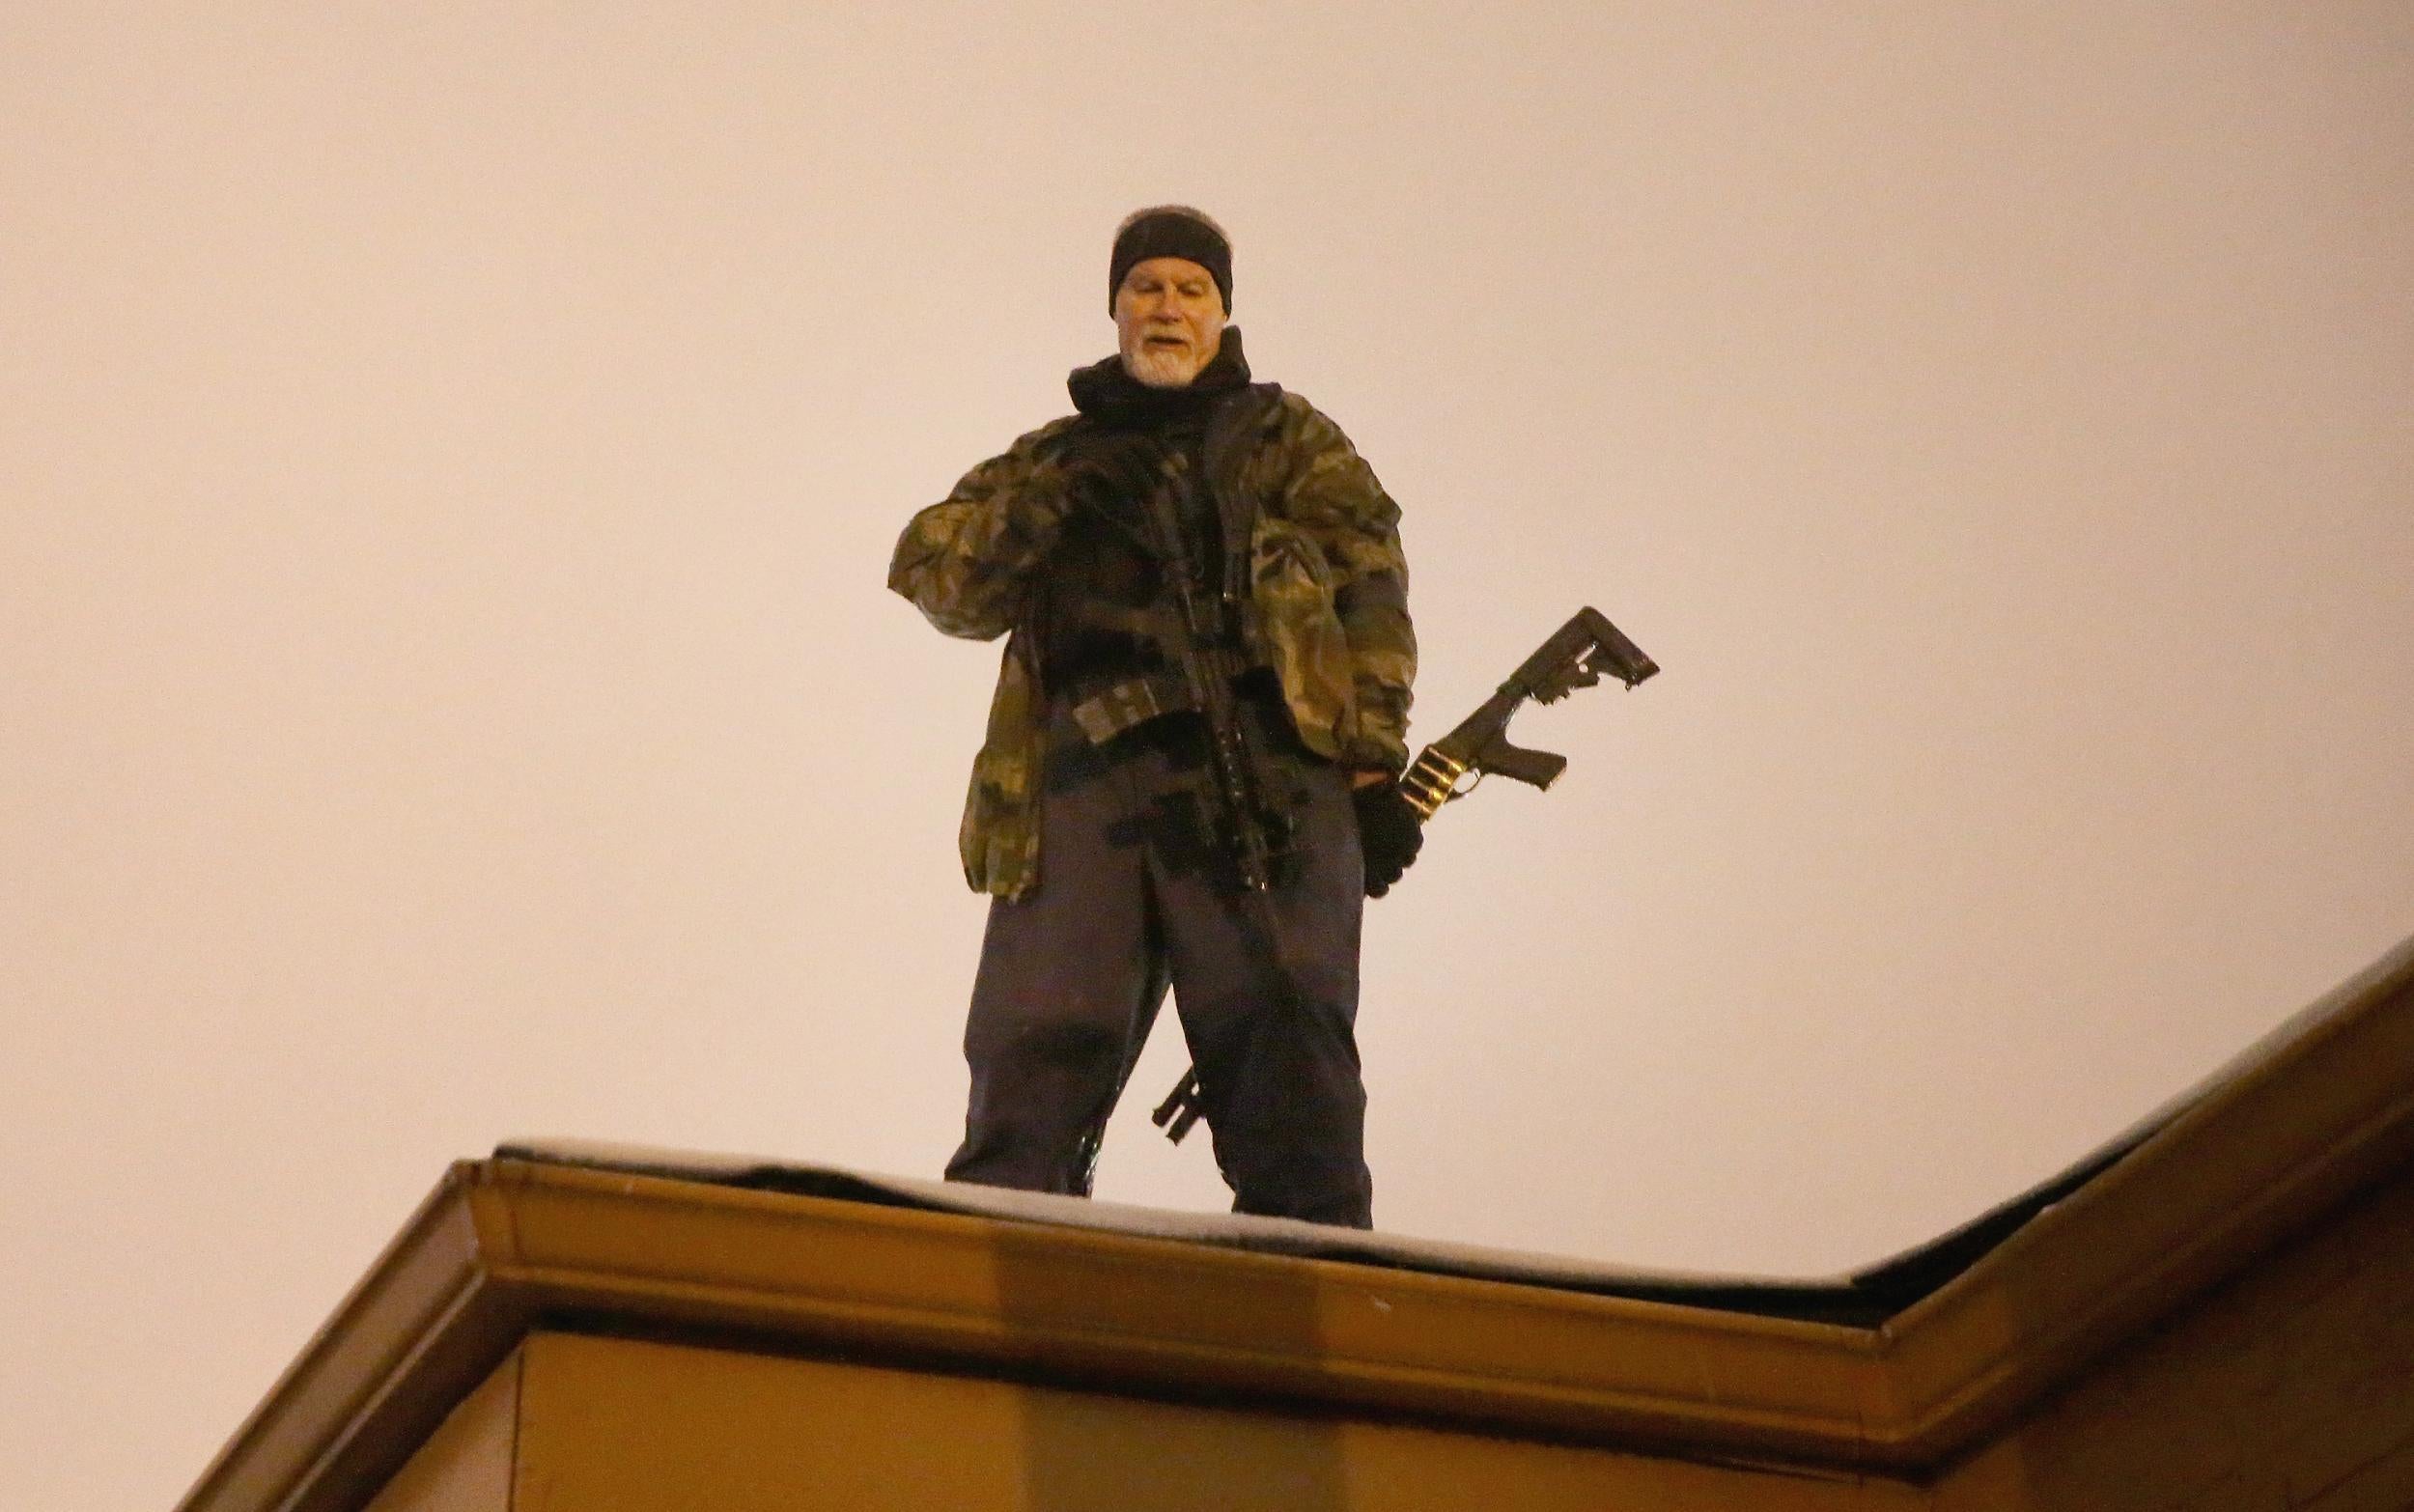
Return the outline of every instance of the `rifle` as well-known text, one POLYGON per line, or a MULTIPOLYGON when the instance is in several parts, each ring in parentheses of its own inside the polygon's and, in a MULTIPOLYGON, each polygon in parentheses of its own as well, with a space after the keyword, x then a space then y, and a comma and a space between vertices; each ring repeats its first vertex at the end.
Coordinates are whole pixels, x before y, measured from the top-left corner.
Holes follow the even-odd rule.
MULTIPOLYGON (((1401 790, 1421 823, 1428 822, 1443 805, 1473 791, 1485 775, 1497 773, 1546 791, 1566 768, 1565 756, 1516 746, 1505 738, 1509 720, 1528 699, 1552 704, 1577 688, 1596 686, 1606 672, 1630 689, 1658 672, 1658 665, 1595 608, 1586 605, 1532 653, 1481 707, 1420 753, 1400 779, 1401 790), (1459 786, 1471 771, 1476 780, 1459 786)), ((1200 1087, 1193 1069, 1152 1113, 1152 1121, 1178 1144, 1201 1115, 1200 1087)))
MULTIPOLYGON (((1197 797, 1202 826, 1234 864, 1260 966, 1282 1012, 1300 1013, 1295 982, 1269 894, 1289 851, 1290 823, 1264 801, 1260 779, 1265 768, 1255 734, 1237 706, 1231 680, 1244 663, 1227 646, 1237 628, 1226 616, 1225 604, 1239 602, 1240 583, 1227 581, 1224 593, 1204 598, 1196 591, 1189 544, 1170 507, 1153 498, 1145 519, 1172 585, 1178 615, 1169 646, 1188 705, 1201 714, 1208 732, 1208 783, 1197 797)), ((1193 1073, 1184 1078, 1188 1106, 1170 1137, 1178 1142, 1204 1110, 1193 1073)), ((1103 1129, 1091 1131, 1078 1156, 1086 1168, 1095 1167, 1103 1129)), ((1170 1100, 1155 1116, 1161 1128, 1172 1116, 1170 1100)))

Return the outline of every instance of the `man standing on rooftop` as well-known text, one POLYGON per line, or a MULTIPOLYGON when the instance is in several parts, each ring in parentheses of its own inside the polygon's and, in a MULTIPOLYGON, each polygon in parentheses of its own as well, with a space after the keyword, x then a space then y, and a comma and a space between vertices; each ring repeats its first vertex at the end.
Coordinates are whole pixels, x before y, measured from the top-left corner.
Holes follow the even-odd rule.
POLYGON ((967 879, 993 898, 964 1044, 972 1078, 966 1134, 945 1174, 952 1180, 1087 1195, 1104 1130, 1169 985, 1196 1070, 1200 1105, 1236 1211, 1370 1226, 1371 1183, 1361 1149, 1364 1103, 1355 1033, 1361 901, 1396 882, 1421 839, 1416 815, 1397 791, 1416 658, 1395 506, 1337 427, 1300 397, 1252 380, 1231 309, 1232 247, 1221 228, 1198 210, 1168 204, 1127 216, 1113 238, 1108 284, 1118 352, 1069 377, 1075 413, 1025 434, 909 522, 893 555, 888 583, 949 635, 1008 638, 959 839, 967 879))

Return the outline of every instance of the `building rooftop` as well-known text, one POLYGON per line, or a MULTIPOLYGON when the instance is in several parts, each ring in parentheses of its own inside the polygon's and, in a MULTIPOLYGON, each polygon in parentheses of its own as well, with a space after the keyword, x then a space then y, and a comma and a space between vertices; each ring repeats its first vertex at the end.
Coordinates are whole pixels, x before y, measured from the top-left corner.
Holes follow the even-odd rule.
POLYGON ((2414 941, 2406 942, 2085 1161, 1929 1244, 1850 1275, 1804 1280, 1678 1274, 1267 1219, 1171 1213, 771 1161, 553 1140, 522 1140, 456 1165, 192 1491, 189 1512, 356 1507, 470 1388, 535 1330, 629 1333, 782 1353, 830 1353, 1089 1389, 1429 1422, 1478 1431, 1858 1474, 1919 1476, 1970 1449, 2076 1371, 2404 1166, 2414 1152, 2414 941))

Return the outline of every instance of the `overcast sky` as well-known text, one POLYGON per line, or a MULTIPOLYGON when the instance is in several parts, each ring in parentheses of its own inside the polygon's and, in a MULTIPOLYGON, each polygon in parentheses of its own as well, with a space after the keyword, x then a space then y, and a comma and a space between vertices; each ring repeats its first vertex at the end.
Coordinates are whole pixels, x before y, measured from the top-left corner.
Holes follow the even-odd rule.
MULTIPOLYGON (((1065 408, 1064 373, 1108 351, 1108 236, 1137 204, 1193 201, 1235 235, 1235 312, 1256 367, 1333 415, 1401 502, 1424 661, 1413 739, 1434 740, 1579 603, 1598 604, 1666 667, 1658 681, 1524 714, 1518 735, 1572 762, 1547 796, 1499 783, 1438 817, 1418 869, 1368 915, 1362 1018, 1378 1220, 1386 1230, 1632 1264, 1760 1274, 1838 1273, 1926 1240, 2081 1157, 2414 928, 2414 11, 2399 4, 1704 5, 12 7, 0 21, 0 1145, 13 1187, 0 1252, 0 1505, 65 1512, 167 1506, 452 1161, 522 1134, 601 1137, 932 1175, 961 1131, 960 1022, 983 919, 952 847, 996 648, 942 639, 882 585, 895 531, 970 464, 1065 408)), ((1183 1058, 1162 1035, 1108 1143, 1101 1195, 1189 1209, 1224 1203, 1203 1140, 1169 1149, 1143 1120, 1183 1058)))

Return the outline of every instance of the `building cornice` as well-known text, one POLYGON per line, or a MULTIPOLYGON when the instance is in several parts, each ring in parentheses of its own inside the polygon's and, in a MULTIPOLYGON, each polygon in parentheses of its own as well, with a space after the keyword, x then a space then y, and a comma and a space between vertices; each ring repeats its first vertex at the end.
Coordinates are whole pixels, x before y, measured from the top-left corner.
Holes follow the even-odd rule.
POLYGON ((188 1496, 185 1512, 351 1512, 531 1329, 633 1331, 751 1348, 1000 1375, 1044 1384, 1460 1425, 1478 1431, 1919 1480, 1935 1474, 2105 1352, 2203 1293, 2414 1156, 2414 959, 2403 954, 2301 1033, 2207 1093, 1934 1292, 1872 1329, 1005 1218, 762 1190, 706 1181, 505 1157, 457 1163, 188 1496))

